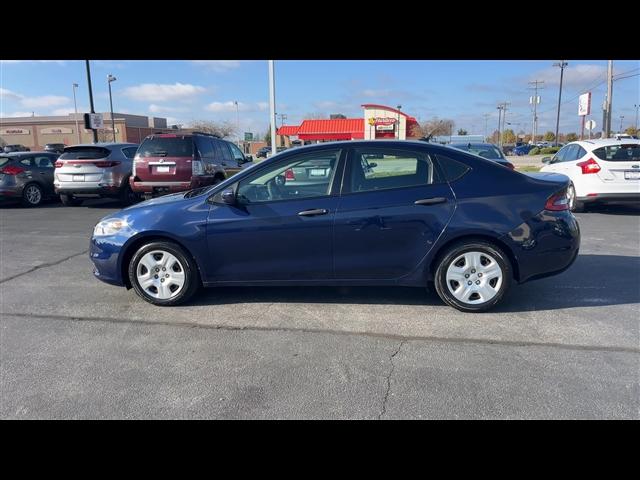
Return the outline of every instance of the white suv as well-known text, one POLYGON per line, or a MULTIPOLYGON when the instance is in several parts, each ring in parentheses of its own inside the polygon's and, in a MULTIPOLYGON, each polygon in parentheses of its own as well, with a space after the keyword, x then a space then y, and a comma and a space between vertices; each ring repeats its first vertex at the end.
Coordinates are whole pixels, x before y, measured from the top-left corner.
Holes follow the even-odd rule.
POLYGON ((563 147, 552 158, 546 157, 543 161, 546 165, 540 170, 544 172, 552 172, 564 174, 572 180, 567 193, 571 210, 577 212, 584 211, 586 205, 591 203, 618 202, 632 202, 640 204, 640 141, 632 140, 601 139, 603 140, 588 140, 572 142, 563 147))

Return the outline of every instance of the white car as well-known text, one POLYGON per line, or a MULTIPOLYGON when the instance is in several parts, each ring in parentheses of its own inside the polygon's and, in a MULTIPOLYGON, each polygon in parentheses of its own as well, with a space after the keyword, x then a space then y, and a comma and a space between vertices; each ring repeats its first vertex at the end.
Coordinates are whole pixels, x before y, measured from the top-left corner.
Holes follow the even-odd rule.
POLYGON ((636 140, 597 139, 578 141, 569 143, 563 147, 551 158, 547 157, 542 161, 547 164, 540 170, 544 172, 551 172, 564 174, 571 179, 567 194, 570 210, 577 212, 583 211, 588 204, 611 202, 632 202, 640 205, 640 142, 636 140))

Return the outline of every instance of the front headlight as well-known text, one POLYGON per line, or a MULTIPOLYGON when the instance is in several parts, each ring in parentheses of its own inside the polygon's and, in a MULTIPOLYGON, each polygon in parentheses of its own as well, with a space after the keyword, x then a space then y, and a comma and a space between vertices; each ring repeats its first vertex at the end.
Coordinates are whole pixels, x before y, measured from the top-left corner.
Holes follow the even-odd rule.
POLYGON ((93 236, 102 236, 113 235, 117 233, 123 229, 128 226, 127 221, 120 219, 108 219, 100 222, 95 226, 93 236))

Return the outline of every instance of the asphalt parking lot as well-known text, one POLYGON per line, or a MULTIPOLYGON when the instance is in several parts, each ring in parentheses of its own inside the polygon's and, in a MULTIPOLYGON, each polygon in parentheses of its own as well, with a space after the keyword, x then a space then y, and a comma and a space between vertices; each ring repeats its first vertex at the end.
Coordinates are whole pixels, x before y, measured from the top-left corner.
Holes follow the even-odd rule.
POLYGON ((52 203, 33 210, 15 206, 0 206, 0 354, 1 418, 425 418, 640 418, 640 207, 607 206, 578 216, 582 233, 582 247, 575 265, 563 274, 513 288, 503 304, 488 314, 464 314, 444 305, 435 294, 412 288, 224 288, 204 290, 189 305, 161 309, 143 302, 131 291, 106 285, 93 278, 88 252, 89 237, 96 220, 120 208, 114 202, 96 200, 74 209, 52 203))

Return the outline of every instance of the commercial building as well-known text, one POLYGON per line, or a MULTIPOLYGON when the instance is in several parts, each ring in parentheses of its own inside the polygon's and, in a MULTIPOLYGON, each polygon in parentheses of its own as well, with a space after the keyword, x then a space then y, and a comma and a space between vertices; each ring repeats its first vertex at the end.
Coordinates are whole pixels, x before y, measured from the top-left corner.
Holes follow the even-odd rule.
MULTIPOLYGON (((84 129, 84 121, 83 114, 79 113, 77 117, 74 113, 67 116, 48 116, 14 117, 0 118, 0 138, 7 144, 21 144, 35 151, 43 149, 46 143, 62 143, 69 145, 93 142, 93 134, 91 130, 84 129)), ((157 132, 175 132, 175 129, 168 128, 166 118, 151 117, 118 113, 114 113, 116 141, 138 143, 148 135, 157 132)), ((113 141, 113 133, 111 116, 109 112, 103 114, 104 128, 98 131, 98 141, 113 141)))
POLYGON ((299 125, 283 125, 277 130, 277 134, 286 138, 288 142, 295 140, 318 142, 363 139, 385 139, 394 138, 402 140, 419 137, 416 128, 418 124, 416 118, 410 116, 399 109, 377 104, 363 104, 363 117, 357 118, 306 119, 299 125))

